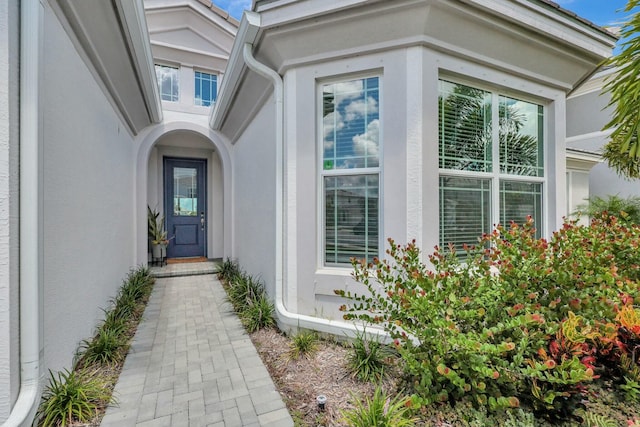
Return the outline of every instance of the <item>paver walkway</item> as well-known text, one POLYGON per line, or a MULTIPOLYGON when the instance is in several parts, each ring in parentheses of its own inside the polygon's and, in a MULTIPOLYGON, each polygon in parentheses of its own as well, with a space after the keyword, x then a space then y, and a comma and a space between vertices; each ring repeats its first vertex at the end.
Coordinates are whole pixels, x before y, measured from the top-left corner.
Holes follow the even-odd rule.
POLYGON ((118 406, 109 407, 101 425, 105 427, 205 426, 224 427, 247 426, 292 427, 293 422, 262 361, 232 308, 220 283, 213 274, 195 276, 162 278, 158 279, 133 342, 115 390, 118 406))

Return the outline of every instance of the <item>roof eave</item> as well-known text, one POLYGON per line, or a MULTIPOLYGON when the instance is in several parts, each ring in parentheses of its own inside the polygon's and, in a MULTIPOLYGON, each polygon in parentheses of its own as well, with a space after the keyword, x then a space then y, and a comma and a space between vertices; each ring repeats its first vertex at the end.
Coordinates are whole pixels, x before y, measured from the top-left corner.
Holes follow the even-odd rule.
POLYGON ((241 20, 235 42, 232 49, 222 82, 219 95, 214 107, 211 111, 209 118, 209 124, 212 129, 216 130, 220 129, 230 109, 233 99, 233 95, 243 76, 246 69, 246 65, 243 58, 243 48, 246 43, 253 43, 257 38, 260 28, 261 19, 259 14, 254 12, 245 11, 241 20))
POLYGON ((132 60, 140 78, 140 85, 149 111, 149 115, 153 123, 160 123, 162 120, 162 106, 156 77, 152 51, 148 33, 148 29, 145 16, 144 6, 142 0, 116 0, 116 6, 121 17, 127 42, 132 52, 132 60))

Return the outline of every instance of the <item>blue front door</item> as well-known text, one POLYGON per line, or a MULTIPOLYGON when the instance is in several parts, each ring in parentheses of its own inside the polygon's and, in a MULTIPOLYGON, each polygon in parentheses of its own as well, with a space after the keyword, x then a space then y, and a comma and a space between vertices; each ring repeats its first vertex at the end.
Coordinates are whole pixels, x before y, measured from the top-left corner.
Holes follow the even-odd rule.
POLYGON ((192 159, 170 158, 164 157, 164 190, 166 223, 169 241, 169 245, 167 249, 167 257, 171 258, 180 257, 197 257, 206 255, 206 220, 207 216, 206 203, 206 159, 192 159))

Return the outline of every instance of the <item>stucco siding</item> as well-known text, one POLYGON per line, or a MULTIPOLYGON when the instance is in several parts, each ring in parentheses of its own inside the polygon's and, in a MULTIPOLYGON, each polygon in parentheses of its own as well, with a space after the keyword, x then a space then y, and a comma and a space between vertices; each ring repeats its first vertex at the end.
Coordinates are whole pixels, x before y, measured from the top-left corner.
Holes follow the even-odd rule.
POLYGON ((378 75, 380 84, 379 110, 380 118, 380 187, 379 256, 383 258, 389 237, 403 244, 415 238, 426 256, 439 241, 438 98, 438 79, 445 78, 468 81, 481 87, 499 87, 500 92, 529 99, 545 107, 544 161, 545 165, 543 234, 548 234, 557 228, 566 210, 564 198, 565 177, 564 156, 564 94, 560 91, 462 59, 421 47, 409 47, 305 66, 290 70, 285 75, 285 130, 286 142, 285 198, 287 202, 285 267, 289 309, 298 313, 340 320, 341 315, 337 310, 341 302, 334 294, 335 289, 355 289, 350 265, 325 264, 323 252, 324 234, 322 172, 322 121, 318 114, 322 109, 320 97, 322 84, 349 80, 378 75))
POLYGON ((609 94, 603 94, 599 91, 595 91, 567 99, 567 137, 572 137, 601 131, 604 126, 610 119, 610 112, 606 107, 610 99, 609 94))
POLYGON ((18 191, 19 121, 18 85, 19 61, 19 2, 15 0, 0 2, 0 423, 7 418, 18 393, 20 377, 19 372, 19 312, 16 308, 18 304, 18 242, 19 238, 18 207, 19 195, 18 191))
POLYGON ((131 166, 133 151, 132 137, 81 58, 53 12, 46 8, 44 22, 44 44, 41 100, 43 119, 42 133, 44 157, 44 236, 44 369, 58 369, 71 366, 74 352, 82 339, 90 337, 97 323, 103 316, 101 309, 107 306, 109 298, 114 296, 133 260, 133 172, 131 166))
MULTIPOLYGON (((603 128, 611 118, 612 109, 606 107, 610 101, 610 94, 602 92, 602 82, 594 90, 570 97, 567 101, 567 147, 593 152, 600 153, 609 141, 608 132, 602 132, 603 128)), ((606 197, 612 195, 623 197, 640 196, 640 185, 638 180, 629 180, 620 176, 604 162, 594 166, 589 173, 589 197, 606 197)), ((613 78, 614 74, 606 78, 613 78)), ((587 85, 596 83, 587 82, 587 85)), ((584 203, 585 199, 579 202, 584 203)))
POLYGON ((275 114, 273 98, 270 98, 238 139, 233 148, 232 157, 234 165, 233 174, 234 197, 233 218, 234 246, 233 255, 244 269, 251 274, 260 275, 266 284, 268 293, 273 297, 275 290, 275 222, 276 196, 275 179, 276 156, 275 149, 275 114))

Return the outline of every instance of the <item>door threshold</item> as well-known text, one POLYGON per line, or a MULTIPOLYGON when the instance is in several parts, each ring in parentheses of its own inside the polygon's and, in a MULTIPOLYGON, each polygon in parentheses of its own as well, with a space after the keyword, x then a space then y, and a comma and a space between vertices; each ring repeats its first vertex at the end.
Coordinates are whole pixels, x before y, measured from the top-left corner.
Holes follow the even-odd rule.
POLYGON ((210 260, 205 257, 200 256, 202 257, 188 257, 172 258, 168 258, 167 260, 167 264, 173 264, 188 263, 207 262, 210 260))

